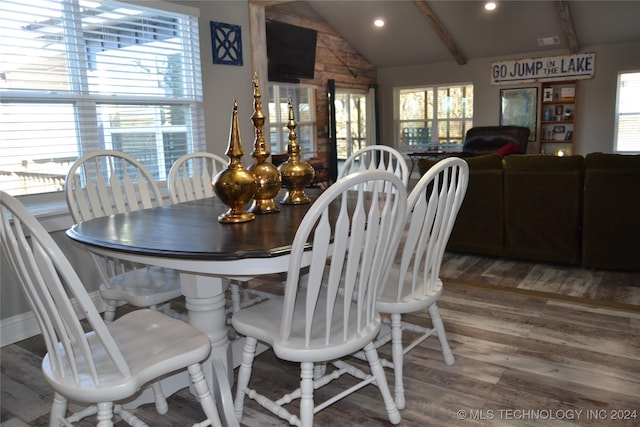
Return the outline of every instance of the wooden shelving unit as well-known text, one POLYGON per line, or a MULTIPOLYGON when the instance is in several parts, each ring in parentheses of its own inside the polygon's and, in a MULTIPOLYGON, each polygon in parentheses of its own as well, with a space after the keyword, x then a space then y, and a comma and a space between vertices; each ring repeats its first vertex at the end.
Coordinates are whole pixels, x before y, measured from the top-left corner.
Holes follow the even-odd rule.
POLYGON ((540 149, 540 153, 555 154, 559 148, 565 150, 564 154, 572 153, 576 142, 575 109, 577 97, 577 81, 560 81, 558 82, 546 83, 542 85, 543 96, 541 104, 540 119, 540 131, 539 135, 540 149))

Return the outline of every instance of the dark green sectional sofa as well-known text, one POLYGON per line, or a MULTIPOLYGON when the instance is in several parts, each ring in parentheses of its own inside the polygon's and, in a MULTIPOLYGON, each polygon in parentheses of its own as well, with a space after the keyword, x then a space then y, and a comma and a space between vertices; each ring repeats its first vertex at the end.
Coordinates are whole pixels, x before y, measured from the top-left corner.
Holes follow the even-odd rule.
MULTIPOLYGON (((584 157, 579 155, 563 157, 528 154, 515 154, 502 157, 496 154, 466 158, 470 168, 469 187, 449 241, 448 250, 461 252, 582 266, 591 269, 640 270, 640 156, 592 153, 584 157)), ((433 164, 435 160, 421 159, 418 164, 421 175, 433 164)))

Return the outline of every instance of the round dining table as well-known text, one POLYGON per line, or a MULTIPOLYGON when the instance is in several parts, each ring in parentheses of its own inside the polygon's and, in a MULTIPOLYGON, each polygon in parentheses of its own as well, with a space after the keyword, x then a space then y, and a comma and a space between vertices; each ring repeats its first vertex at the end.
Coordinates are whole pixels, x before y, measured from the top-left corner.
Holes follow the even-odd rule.
MULTIPOLYGON (((226 425, 238 425, 233 409, 231 386, 233 382, 233 368, 238 365, 241 354, 234 354, 228 338, 226 315, 225 289, 229 279, 245 281, 260 275, 287 272, 291 245, 299 224, 311 205, 281 205, 280 212, 256 215, 255 220, 242 223, 220 223, 217 217, 228 209, 218 198, 206 198, 199 200, 97 218, 73 225, 67 232, 68 237, 81 244, 93 253, 138 263, 175 269, 180 272, 181 289, 185 299, 189 323, 209 336, 212 346, 211 356, 203 368, 208 382, 216 397, 221 417, 226 425)), ((187 376, 176 376, 173 382, 162 383, 165 393, 170 394, 188 385, 187 376)), ((151 398, 146 391, 136 402, 131 402, 129 406, 136 406, 151 398)), ((319 189, 307 189, 313 201, 319 193, 319 189)), ((282 200, 282 191, 275 200, 282 200)))

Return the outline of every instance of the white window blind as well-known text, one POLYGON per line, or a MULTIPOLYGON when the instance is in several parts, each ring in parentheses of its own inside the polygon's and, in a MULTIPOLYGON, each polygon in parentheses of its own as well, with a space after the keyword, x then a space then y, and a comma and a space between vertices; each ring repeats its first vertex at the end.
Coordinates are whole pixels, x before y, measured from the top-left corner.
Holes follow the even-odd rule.
POLYGON ((640 72, 634 72, 630 73, 622 73, 618 74, 617 95, 616 113, 615 122, 615 151, 622 153, 640 153, 640 72))
POLYGON ((204 128, 197 16, 107 0, 0 0, 0 151, 0 188, 14 195, 37 194, 62 190, 64 178, 72 162, 83 154, 98 149, 114 149, 133 155, 149 169, 157 180, 164 180, 173 161, 186 152, 204 149, 204 128))

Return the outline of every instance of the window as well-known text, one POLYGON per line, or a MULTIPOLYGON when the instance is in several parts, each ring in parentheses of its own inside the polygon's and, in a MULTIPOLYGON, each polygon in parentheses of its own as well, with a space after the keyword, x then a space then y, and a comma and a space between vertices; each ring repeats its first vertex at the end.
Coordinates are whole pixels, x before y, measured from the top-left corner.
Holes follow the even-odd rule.
POLYGON ((151 8, 109 0, 0 0, 0 129, 0 187, 14 195, 39 194, 62 190, 65 176, 72 162, 85 153, 99 149, 115 149, 133 155, 149 169, 157 180, 164 180, 173 162, 186 152, 204 149, 204 128, 197 16, 151 8))
POLYGON ((294 111, 294 117, 296 124, 295 132, 297 136, 296 140, 300 146, 302 158, 315 157, 316 146, 315 91, 311 86, 297 85, 288 85, 269 83, 269 101, 268 118, 270 150, 274 154, 286 154, 289 140, 289 130, 287 126, 289 118, 289 110, 288 103, 291 98, 294 111))
POLYGON ((336 90, 335 101, 334 101, 336 113, 336 128, 337 156, 339 160, 345 160, 354 152, 367 145, 367 94, 354 92, 343 90, 336 90))
POLYGON ((396 129, 397 147, 404 150, 421 149, 433 149, 459 146, 463 143, 466 131, 473 126, 473 85, 469 84, 396 89, 394 95, 396 118, 396 129))
POLYGON ((640 133, 640 72, 632 72, 618 74, 617 91, 617 97, 615 123, 615 133, 614 138, 615 144, 614 151, 622 153, 640 153, 640 139, 638 136, 640 133))

